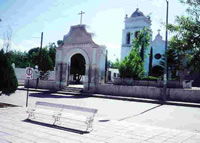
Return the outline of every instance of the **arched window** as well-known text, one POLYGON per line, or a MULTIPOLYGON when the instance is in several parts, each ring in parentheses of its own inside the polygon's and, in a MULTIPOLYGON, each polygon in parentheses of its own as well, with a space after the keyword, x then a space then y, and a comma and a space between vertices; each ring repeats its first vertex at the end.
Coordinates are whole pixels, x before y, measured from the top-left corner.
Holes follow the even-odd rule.
POLYGON ((130 44, 130 32, 128 32, 126 36, 126 44, 130 44))

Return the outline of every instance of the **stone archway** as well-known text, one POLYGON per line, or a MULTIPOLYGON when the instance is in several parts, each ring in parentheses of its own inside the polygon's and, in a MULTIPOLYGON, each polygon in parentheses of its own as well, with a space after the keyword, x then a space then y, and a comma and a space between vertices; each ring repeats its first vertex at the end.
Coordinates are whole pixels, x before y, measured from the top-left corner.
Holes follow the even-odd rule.
POLYGON ((79 25, 75 26, 72 26, 68 34, 64 36, 63 43, 61 46, 56 49, 56 76, 55 74, 56 80, 56 87, 57 89, 61 89, 66 88, 69 82, 70 66, 70 62, 73 55, 78 54, 82 55, 84 57, 85 63, 85 77, 83 83, 84 87, 83 90, 93 92, 98 84, 103 83, 105 80, 105 68, 106 50, 105 46, 101 46, 96 44, 92 39, 92 35, 86 31, 85 26, 86 25, 79 25))
POLYGON ((79 54, 83 56, 85 61, 85 77, 83 81, 84 89, 88 90, 89 86, 89 77, 88 79, 89 75, 88 76, 89 72, 89 67, 90 63, 89 58, 86 52, 83 50, 79 48, 74 48, 70 50, 67 54, 64 60, 65 61, 66 61, 67 68, 66 71, 66 82, 68 86, 69 84, 70 69, 71 63, 71 59, 74 55, 79 54))

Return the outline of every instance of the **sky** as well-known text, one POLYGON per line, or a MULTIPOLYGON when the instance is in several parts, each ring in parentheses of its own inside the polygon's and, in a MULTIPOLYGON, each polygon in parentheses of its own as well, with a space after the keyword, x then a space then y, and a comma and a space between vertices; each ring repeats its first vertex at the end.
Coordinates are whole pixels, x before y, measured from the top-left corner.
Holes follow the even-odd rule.
MULTIPOLYGON (((113 61, 117 58, 120 58, 120 51, 122 39, 122 30, 124 27, 124 18, 127 13, 129 17, 138 7, 146 16, 150 14, 152 21, 151 27, 153 32, 153 37, 155 37, 158 32, 158 29, 161 29, 161 35, 165 38, 165 26, 161 23, 165 23, 166 11, 166 0, 0 0, 0 19, 3 19, 0 23, 0 48, 2 48, 4 36, 7 31, 12 31, 12 35, 11 50, 23 51, 27 51, 32 48, 40 46, 40 42, 41 32, 44 32, 43 46, 47 45, 51 42, 57 42, 57 40, 62 40, 64 35, 65 35, 69 32, 70 26, 80 24, 80 15, 77 14, 84 10, 85 14, 83 16, 83 24, 87 25, 87 31, 93 33, 93 38, 96 43, 100 45, 106 45, 108 52, 108 59, 113 61)), ((169 23, 174 23, 175 19, 177 15, 184 15, 186 7, 177 0, 169 0, 169 23)))

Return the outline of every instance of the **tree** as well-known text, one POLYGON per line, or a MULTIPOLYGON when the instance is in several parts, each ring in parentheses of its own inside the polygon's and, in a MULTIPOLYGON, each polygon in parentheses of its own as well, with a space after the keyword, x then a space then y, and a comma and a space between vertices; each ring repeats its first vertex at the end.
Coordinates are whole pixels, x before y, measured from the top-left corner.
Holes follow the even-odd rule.
MULTIPOLYGON (((174 79, 178 79, 177 74, 176 75, 177 71, 178 71, 182 70, 183 66, 181 62, 179 61, 179 57, 176 50, 169 45, 167 52, 166 51, 167 57, 167 62, 168 70, 171 74, 171 78, 174 79)), ((161 57, 163 57, 160 62, 159 64, 164 70, 165 66, 165 54, 161 57)), ((164 74, 162 73, 161 73, 162 75, 164 74)), ((168 77, 168 74, 167 75, 168 77)))
POLYGON ((115 62, 113 62, 109 60, 108 63, 109 67, 112 68, 119 68, 120 64, 119 58, 118 60, 117 58, 115 62))
POLYGON ((10 94, 15 92, 18 86, 18 82, 14 71, 9 60, 8 61, 8 57, 4 53, 2 49, 0 52, 0 73, 1 77, 0 84, 0 91, 2 91, 2 94, 10 95, 10 94))
POLYGON ((120 74, 120 77, 123 78, 129 78, 138 79, 142 79, 144 75, 144 64, 141 57, 140 56, 139 48, 132 48, 132 49, 129 55, 126 57, 125 58, 120 64, 119 70, 120 74))
POLYGON ((11 63, 15 63, 15 66, 19 68, 25 68, 29 66, 30 64, 28 57, 28 54, 26 52, 14 51, 9 51, 7 54, 8 57, 11 63))
POLYGON ((49 55, 53 63, 54 68, 55 67, 55 63, 56 49, 57 48, 55 44, 56 43, 49 43, 49 45, 47 47, 49 51, 49 55))
POLYGON ((59 46, 63 44, 63 40, 58 40, 57 43, 58 47, 59 46))
POLYGON ((41 63, 39 65, 39 69, 45 73, 46 72, 49 70, 53 70, 53 68, 54 66, 52 61, 49 55, 48 49, 47 48, 43 48, 42 50, 42 54, 41 63))
POLYGON ((185 68, 190 69, 191 72, 196 71, 200 72, 200 64, 199 60, 200 54, 200 10, 200 4, 199 0, 182 0, 180 1, 188 6, 187 10, 188 14, 187 16, 178 16, 176 19, 176 24, 170 24, 169 23, 168 28, 171 32, 175 34, 170 41, 170 47, 175 51, 177 56, 178 56, 179 63, 181 63, 182 67, 180 67, 180 70, 184 70, 185 68))
POLYGON ((29 60, 31 64, 30 65, 31 67, 35 67, 35 65, 38 65, 40 72, 41 70, 41 75, 43 75, 49 70, 53 70, 53 63, 49 55, 49 51, 48 51, 47 47, 46 47, 42 49, 42 53, 41 64, 39 60, 40 58, 39 59, 40 53, 39 55, 40 51, 39 46, 38 48, 34 48, 30 50, 29 49, 28 56, 29 60))
POLYGON ((119 64, 119 67, 120 77, 124 78, 128 78, 141 79, 144 77, 144 63, 143 61, 145 57, 145 53, 147 49, 147 48, 150 44, 149 39, 150 41, 150 35, 148 30, 144 27, 137 35, 135 39, 133 39, 132 43, 132 47, 131 51, 128 56, 126 56, 124 60, 119 64))
POLYGON ((153 55, 153 50, 152 46, 150 50, 149 61, 149 77, 152 73, 152 69, 153 55))

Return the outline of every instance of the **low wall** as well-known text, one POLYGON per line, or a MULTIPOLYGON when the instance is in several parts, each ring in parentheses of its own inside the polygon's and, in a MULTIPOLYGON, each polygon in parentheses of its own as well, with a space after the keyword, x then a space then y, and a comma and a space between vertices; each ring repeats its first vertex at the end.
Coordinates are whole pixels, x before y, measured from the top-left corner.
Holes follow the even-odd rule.
MULTIPOLYGON (((38 88, 43 89, 55 89, 56 85, 55 87, 56 83, 54 80, 39 80, 38 88)), ((31 79, 33 80, 29 80, 29 88, 36 88, 37 82, 37 80, 35 79, 31 79)), ((28 81, 26 78, 25 83, 25 85, 23 86, 28 87, 28 81)))
POLYGON ((26 69, 24 68, 14 68, 15 73, 18 80, 25 80, 26 77, 25 74, 26 69))
MULTIPOLYGON (((14 68, 15 73, 18 80, 25 80, 26 78, 26 73, 25 75, 26 69, 27 68, 14 68)), ((55 71, 50 71, 49 78, 49 80, 55 80, 55 71)), ((36 76, 34 72, 33 78, 36 79, 37 76, 36 76)))
MULTIPOLYGON (((114 78, 114 80, 113 84, 118 85, 122 85, 137 86, 148 86, 159 87, 163 87, 164 82, 161 80, 134 80, 130 78, 114 78)), ((183 88, 183 84, 179 81, 169 80, 167 82, 167 87, 170 88, 183 88)))
MULTIPOLYGON (((127 96, 152 99, 156 99, 158 100, 162 99, 163 88, 143 86, 128 86, 122 85, 104 84, 100 84, 96 86, 96 89, 95 93, 102 94, 112 95, 119 96, 127 96)), ((196 89, 183 89, 171 88, 167 88, 167 100, 178 101, 191 102, 200 103, 200 90, 196 89)))

